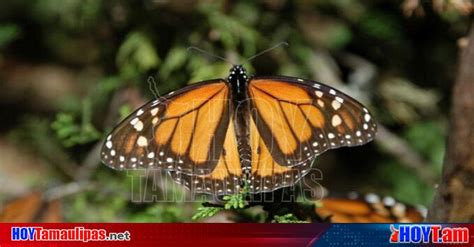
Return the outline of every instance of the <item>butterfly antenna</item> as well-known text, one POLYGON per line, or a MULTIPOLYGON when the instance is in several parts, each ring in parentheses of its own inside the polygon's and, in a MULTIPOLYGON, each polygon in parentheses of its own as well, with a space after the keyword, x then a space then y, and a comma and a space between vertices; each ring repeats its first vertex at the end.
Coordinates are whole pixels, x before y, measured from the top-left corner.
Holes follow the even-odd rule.
POLYGON ((157 83, 156 82, 152 76, 150 76, 147 81, 149 86, 150 91, 152 92, 155 98, 156 99, 162 98, 161 97, 161 96, 157 87, 157 83))
POLYGON ((246 61, 248 62, 259 56, 260 56, 270 51, 280 47, 281 46, 288 46, 290 45, 286 42, 281 42, 277 44, 256 54, 248 58, 247 59, 246 61))
POLYGON ((232 65, 236 65, 233 63, 229 60, 221 56, 213 54, 207 51, 200 48, 193 46, 191 46, 187 48, 187 51, 195 50, 210 57, 216 58, 226 62, 232 65))

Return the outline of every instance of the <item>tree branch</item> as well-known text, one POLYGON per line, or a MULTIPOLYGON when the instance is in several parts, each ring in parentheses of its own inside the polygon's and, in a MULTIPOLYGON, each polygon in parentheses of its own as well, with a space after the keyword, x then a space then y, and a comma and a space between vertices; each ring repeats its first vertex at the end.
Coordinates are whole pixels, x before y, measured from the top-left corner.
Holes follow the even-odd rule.
POLYGON ((451 108, 450 131, 448 139, 442 177, 442 181, 437 191, 427 219, 428 221, 445 222, 474 222, 474 68, 474 18, 472 18, 468 44, 460 53, 459 69, 452 96, 453 100, 451 108))

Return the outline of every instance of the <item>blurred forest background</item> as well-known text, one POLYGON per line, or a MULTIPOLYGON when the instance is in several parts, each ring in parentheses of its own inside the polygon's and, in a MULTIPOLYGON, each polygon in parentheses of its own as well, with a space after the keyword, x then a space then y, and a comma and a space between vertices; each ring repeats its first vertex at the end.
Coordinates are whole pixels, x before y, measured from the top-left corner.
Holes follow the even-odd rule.
MULTIPOLYGON (((403 202, 428 206, 440 177, 445 147, 452 88, 456 73, 459 48, 466 45, 471 3, 463 0, 403 1, 369 0, 272 1, 148 0, 135 1, 119 0, 37 0, 2 0, 0 6, 0 205, 28 194, 16 207, 26 207, 28 213, 40 209, 43 214, 34 220, 55 221, 104 221, 161 222, 190 221, 200 203, 135 203, 130 200, 132 191, 141 187, 133 175, 109 169, 99 161, 99 149, 103 139, 115 124, 138 106, 153 98, 146 79, 154 76, 159 92, 165 93, 197 81, 227 76, 230 65, 187 50, 188 46, 196 46, 235 61, 248 57, 281 41, 289 42, 289 47, 277 49, 245 65, 253 75, 288 75, 316 80, 338 88, 356 98, 369 107, 381 125, 376 141, 361 147, 332 150, 317 158, 315 165, 324 174, 320 183, 332 194, 345 194, 351 191, 389 195, 403 202)), ((27 219, 32 215, 14 214, 16 220, 27 219)))

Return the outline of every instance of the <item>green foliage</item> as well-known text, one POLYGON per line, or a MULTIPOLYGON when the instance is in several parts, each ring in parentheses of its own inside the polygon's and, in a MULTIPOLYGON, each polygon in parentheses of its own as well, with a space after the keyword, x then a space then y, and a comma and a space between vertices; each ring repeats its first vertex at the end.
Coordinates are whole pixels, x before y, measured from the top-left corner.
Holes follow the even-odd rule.
POLYGON ((136 31, 129 34, 127 36, 117 52, 116 61, 117 66, 120 70, 123 77, 126 78, 132 78, 144 73, 151 69, 157 68, 160 62, 160 59, 153 45, 151 40, 145 33, 136 31))
MULTIPOLYGON (((404 167, 400 164, 394 161, 388 161, 379 165, 376 170, 375 174, 384 174, 377 179, 379 184, 383 184, 382 188, 388 188, 389 193, 386 193, 403 202, 408 202, 413 204, 430 205, 434 191, 431 185, 428 185, 423 182, 410 170, 404 167)), ((430 169, 428 166, 426 169, 430 169)))
POLYGON ((366 34, 376 39, 388 41, 394 43, 398 43, 402 37, 402 33, 400 25, 392 16, 378 11, 373 11, 364 16, 360 21, 359 26, 366 34))
POLYGON ((155 221, 164 222, 177 222, 187 220, 182 218, 183 210, 181 207, 177 207, 172 204, 169 205, 156 203, 152 205, 142 212, 135 214, 130 215, 130 221, 135 222, 151 222, 155 221))
POLYGON ((223 208, 218 206, 198 207, 197 212, 192 218, 194 220, 210 217, 214 216, 216 214, 222 210, 239 210, 245 208, 245 207, 247 203, 245 199, 248 195, 248 187, 246 184, 244 187, 239 193, 230 195, 226 195, 222 198, 225 203, 223 208))
POLYGON ((222 210, 223 210, 222 208, 218 207, 200 207, 198 208, 197 209, 197 213, 194 213, 196 214, 192 216, 192 220, 197 220, 206 218, 214 216, 216 214, 222 210))
POLYGON ((227 195, 223 197, 224 201, 226 201, 224 208, 228 210, 231 209, 241 209, 245 207, 245 195, 246 197, 247 193, 237 193, 239 194, 227 195))
POLYGON ((8 23, 2 23, 4 24, 0 24, 0 49, 1 49, 6 46, 13 41, 18 38, 21 33, 21 30, 19 26, 14 24, 8 23))
POLYGON ((442 162, 443 162, 445 148, 444 135, 439 123, 434 121, 419 122, 410 126, 408 130, 404 134, 410 145, 428 160, 433 165, 437 172, 441 173, 442 162))
POLYGON ((336 49, 336 50, 341 48, 348 44, 351 40, 352 38, 352 34, 350 30, 347 26, 343 25, 335 25, 335 26, 331 28, 330 32, 326 34, 327 38, 326 39, 326 46, 330 49, 336 49))
POLYGON ((279 223, 309 223, 306 221, 302 221, 297 218, 297 217, 290 213, 280 216, 277 216, 279 215, 274 216, 274 222, 279 223))
POLYGON ((64 1, 60 0, 43 0, 41 1, 34 1, 31 6, 33 15, 38 21, 48 25, 52 24, 56 25, 58 24, 67 29, 75 31, 91 28, 96 24, 99 18, 102 4, 102 0, 68 0, 64 1))
POLYGON ((58 113, 55 120, 51 126, 55 131, 57 136, 62 142, 64 146, 69 147, 79 144, 84 144, 93 141, 97 140, 101 137, 101 133, 92 125, 91 120, 92 108, 90 100, 84 100, 83 103, 82 120, 80 124, 75 122, 75 116, 69 113, 58 113))
POLYGON ((119 113, 120 119, 125 119, 128 115, 132 113, 133 110, 131 106, 127 104, 123 105, 119 108, 119 113))
POLYGON ((254 9, 254 6, 244 6, 252 3, 250 2, 244 3, 240 3, 236 13, 244 15, 241 17, 227 15, 217 10, 221 7, 222 2, 217 1, 212 3, 204 3, 199 6, 200 11, 208 18, 209 25, 213 28, 219 37, 219 39, 224 45, 224 47, 230 50, 236 51, 239 45, 243 45, 243 55, 250 56, 256 53, 257 41, 263 39, 259 33, 250 26, 243 22, 243 20, 252 20, 251 16, 256 14, 252 14, 252 11, 248 12, 241 10, 250 8, 254 9))
POLYGON ((176 47, 171 48, 167 56, 164 60, 160 70, 160 77, 165 78, 169 78, 172 72, 180 68, 182 68, 186 61, 188 56, 190 55, 186 50, 186 49, 180 46, 176 46, 176 47))

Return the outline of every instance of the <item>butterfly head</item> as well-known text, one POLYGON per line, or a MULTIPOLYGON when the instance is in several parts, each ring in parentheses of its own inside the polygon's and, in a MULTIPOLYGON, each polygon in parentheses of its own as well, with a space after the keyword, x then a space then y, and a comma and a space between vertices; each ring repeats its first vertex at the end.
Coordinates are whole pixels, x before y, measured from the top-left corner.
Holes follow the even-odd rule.
POLYGON ((234 65, 230 70, 229 72, 228 81, 232 83, 232 84, 239 83, 237 84, 242 84, 248 80, 248 76, 247 76, 245 68, 241 65, 234 65))

